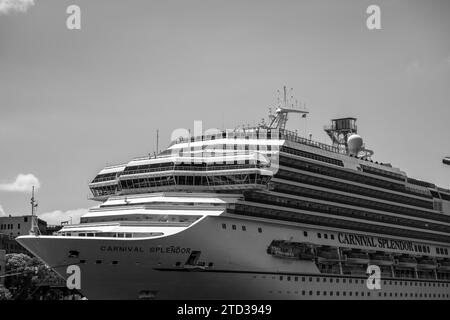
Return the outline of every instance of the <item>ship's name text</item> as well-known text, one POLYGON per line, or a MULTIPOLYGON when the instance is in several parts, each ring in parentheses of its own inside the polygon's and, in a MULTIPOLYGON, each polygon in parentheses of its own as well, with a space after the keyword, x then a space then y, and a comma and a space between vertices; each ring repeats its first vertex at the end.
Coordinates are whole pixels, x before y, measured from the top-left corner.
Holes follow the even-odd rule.
POLYGON ((363 235, 339 233, 338 235, 338 239, 341 244, 354 245, 370 247, 385 249, 404 250, 409 251, 414 251, 413 246, 413 241, 398 240, 388 239, 384 238, 367 236, 363 235))
POLYGON ((142 253, 147 252, 151 253, 172 254, 188 254, 191 252, 191 248, 186 248, 177 246, 161 247, 160 246, 156 247, 145 248, 138 246, 101 246, 99 250, 106 252, 129 252, 142 253))

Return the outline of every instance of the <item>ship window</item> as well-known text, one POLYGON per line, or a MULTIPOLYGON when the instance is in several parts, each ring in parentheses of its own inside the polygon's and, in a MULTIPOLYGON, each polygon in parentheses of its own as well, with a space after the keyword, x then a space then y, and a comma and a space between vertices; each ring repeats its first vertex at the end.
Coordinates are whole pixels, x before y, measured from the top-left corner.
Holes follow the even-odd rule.
POLYGON ((294 277, 294 281, 298 281, 298 277, 294 277))
POLYGON ((302 290, 302 295, 305 295, 306 291, 304 290, 302 290))
POLYGON ((222 228, 225 229, 226 229, 226 224, 222 224, 222 228))
POLYGON ((117 265, 118 263, 118 261, 112 261, 113 266, 114 265, 117 265))
POLYGON ((332 234, 331 233, 330 237, 333 241, 334 239, 334 235, 332 234))
POLYGON ((302 282, 305 282, 306 278, 304 277, 302 277, 302 282))
POLYGON ((280 281, 283 280, 283 276, 280 276, 279 279, 280 281))
POLYGON ((324 238, 327 239, 328 239, 328 235, 326 234, 324 234, 324 238))
POLYGON ((246 226, 242 226, 242 231, 246 231, 246 226))
POLYGON ((262 228, 260 226, 258 229, 259 234, 260 233, 262 233, 262 228))
POLYGON ((236 225, 232 225, 232 229, 235 230, 236 230, 236 225))
POLYGON ((340 294, 340 292, 338 290, 336 293, 336 296, 339 296, 340 294))
POLYGON ((96 260, 95 264, 96 263, 97 264, 101 264, 102 262, 102 260, 96 260))
POLYGON ((310 290, 309 293, 309 295, 312 295, 313 293, 314 292, 310 290))
POLYGON ((289 275, 287 278, 287 281, 290 281, 291 279, 291 277, 289 275))
POLYGON ((80 260, 79 263, 81 264, 85 264, 86 262, 86 260, 80 260))
POLYGON ((308 236, 308 232, 306 231, 303 232, 303 233, 306 238, 308 236))
POLYGON ((319 233, 317 234, 318 238, 321 238, 321 233, 319 233))
POLYGON ((214 265, 214 263, 213 262, 209 262, 208 267, 213 267, 214 265))

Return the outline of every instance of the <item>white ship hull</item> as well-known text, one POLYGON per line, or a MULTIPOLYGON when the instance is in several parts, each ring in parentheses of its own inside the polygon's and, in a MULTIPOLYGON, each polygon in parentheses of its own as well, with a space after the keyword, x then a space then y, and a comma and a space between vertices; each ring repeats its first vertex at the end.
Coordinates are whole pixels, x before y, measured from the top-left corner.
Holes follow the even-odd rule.
POLYGON ((299 228, 248 220, 241 220, 224 217, 206 217, 202 221, 183 231, 174 235, 149 239, 115 239, 48 236, 26 236, 18 238, 19 242, 67 279, 67 265, 78 264, 81 270, 81 292, 89 299, 137 299, 141 298, 162 299, 426 299, 448 299, 450 293, 449 282, 432 279, 382 279, 381 290, 369 290, 366 285, 367 275, 353 276, 321 274, 314 262, 279 258, 267 254, 266 250, 269 243, 275 238, 294 239, 301 238, 299 228), (205 266, 186 266, 185 262, 193 250, 201 251, 200 260, 205 262, 205 266), (75 250, 79 252, 78 258, 68 258, 68 252, 75 250), (227 223, 227 229, 222 229, 222 223, 227 223), (233 224, 237 226, 236 231, 230 228, 233 224), (242 231, 241 225, 246 225, 246 231, 242 231), (262 232, 258 233, 258 228, 262 228, 262 232), (80 264, 80 260, 86 261, 80 264))

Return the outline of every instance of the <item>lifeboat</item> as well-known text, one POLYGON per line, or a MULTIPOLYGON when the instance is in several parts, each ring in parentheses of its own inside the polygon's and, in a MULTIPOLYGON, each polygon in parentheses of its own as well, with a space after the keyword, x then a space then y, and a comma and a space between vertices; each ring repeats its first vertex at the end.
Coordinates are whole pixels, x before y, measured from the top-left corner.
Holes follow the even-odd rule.
POLYGON ((437 264, 436 263, 433 259, 429 258, 423 258, 418 260, 417 267, 419 269, 423 269, 432 270, 437 268, 437 264))
POLYGON ((413 257, 405 256, 401 256, 397 259, 396 264, 399 267, 411 268, 415 268, 417 266, 417 262, 415 258, 413 257))
POLYGON ((350 264, 368 264, 369 262, 369 256, 367 253, 361 252, 349 251, 345 254, 346 258, 346 262, 350 264))
POLYGON ((394 260, 392 256, 387 254, 380 253, 370 254, 370 263, 376 265, 390 266, 394 264, 394 260))
POLYGON ((446 259, 447 260, 442 260, 438 262, 438 267, 437 265, 438 270, 446 271, 450 271, 450 260, 446 259))
POLYGON ((293 242, 281 240, 274 240, 267 249, 267 253, 272 255, 276 257, 291 259, 300 260, 314 260, 314 252, 312 244, 293 242))
POLYGON ((340 261, 339 255, 337 249, 338 248, 319 248, 321 249, 317 249, 317 262, 320 263, 335 263, 340 261))

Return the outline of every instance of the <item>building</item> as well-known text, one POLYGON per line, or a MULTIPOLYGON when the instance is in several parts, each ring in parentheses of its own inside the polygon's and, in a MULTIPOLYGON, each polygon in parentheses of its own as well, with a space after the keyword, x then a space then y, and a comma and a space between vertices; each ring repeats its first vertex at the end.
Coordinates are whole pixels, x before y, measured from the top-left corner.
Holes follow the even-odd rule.
POLYGON ((63 226, 61 225, 47 225, 45 234, 48 235, 52 235, 61 229, 62 229, 63 226))
MULTIPOLYGON (((0 250, 4 250, 8 253, 23 253, 28 254, 28 251, 19 244, 15 239, 15 238, 19 236, 28 234, 31 228, 32 220, 32 215, 14 216, 10 215, 6 217, 0 217, 0 250)), ((39 229, 42 234, 47 234, 47 223, 39 218, 37 220, 39 229)))

